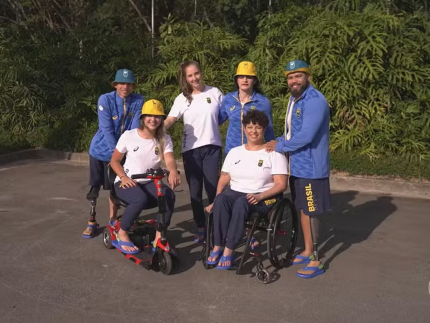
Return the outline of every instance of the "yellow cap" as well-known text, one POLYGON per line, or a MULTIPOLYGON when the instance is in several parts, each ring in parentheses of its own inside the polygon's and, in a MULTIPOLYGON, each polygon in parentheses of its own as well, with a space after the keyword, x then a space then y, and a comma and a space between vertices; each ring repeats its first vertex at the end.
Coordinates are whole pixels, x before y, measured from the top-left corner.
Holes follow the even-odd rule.
POLYGON ((255 66, 252 62, 246 61, 242 61, 244 62, 240 62, 237 68, 236 74, 235 76, 243 75, 248 76, 253 76, 257 77, 257 71, 255 66))
POLYGON ((165 116, 164 109, 164 108, 161 102, 157 100, 153 99, 145 102, 142 108, 141 116, 146 115, 150 115, 165 116))

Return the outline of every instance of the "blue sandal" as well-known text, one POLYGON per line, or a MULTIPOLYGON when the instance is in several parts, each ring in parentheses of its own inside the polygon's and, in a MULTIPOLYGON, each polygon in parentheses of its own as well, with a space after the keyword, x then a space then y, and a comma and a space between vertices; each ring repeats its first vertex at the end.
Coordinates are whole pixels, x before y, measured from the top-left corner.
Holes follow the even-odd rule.
POLYGON ((94 237, 99 226, 100 225, 96 223, 98 222, 93 221, 95 222, 88 221, 87 227, 83 233, 82 232, 82 237, 87 239, 92 238, 94 237))
POLYGON ((260 244, 259 240, 257 238, 253 237, 252 237, 250 241, 250 248, 251 250, 255 250, 260 244))
POLYGON ((234 254, 233 254, 229 256, 221 256, 219 262, 223 263, 224 262, 230 261, 230 265, 224 266, 219 265, 215 268, 222 270, 226 270, 230 269, 233 265, 234 261, 234 254))
POLYGON ((131 242, 127 242, 120 240, 113 240, 112 243, 112 245, 121 251, 122 253, 127 254, 135 254, 141 252, 140 249, 138 249, 134 251, 128 251, 122 248, 122 246, 133 247, 137 247, 131 242))
POLYGON ((304 274, 297 272, 296 276, 303 278, 312 278, 322 274, 325 273, 325 269, 323 264, 322 263, 318 266, 312 267, 305 266, 302 270, 307 271, 313 271, 313 273, 309 274, 304 274))
POLYGON ((197 242, 204 242, 206 237, 206 230, 201 230, 203 231, 198 230, 197 238, 196 236, 194 239, 194 241, 197 242), (201 239, 198 237, 203 236, 203 238, 201 239))
POLYGON ((299 265, 306 264, 310 263, 313 258, 313 255, 308 256, 308 257, 300 255, 298 255, 293 259, 299 259, 303 260, 299 262, 294 262, 294 260, 290 262, 290 265, 299 265))
POLYGON ((218 257, 215 259, 217 260, 210 261, 207 259, 206 258, 206 263, 210 265, 215 265, 219 262, 220 256, 221 256, 223 252, 223 248, 220 248, 219 250, 215 252, 213 250, 211 254, 210 253, 210 258, 218 257))

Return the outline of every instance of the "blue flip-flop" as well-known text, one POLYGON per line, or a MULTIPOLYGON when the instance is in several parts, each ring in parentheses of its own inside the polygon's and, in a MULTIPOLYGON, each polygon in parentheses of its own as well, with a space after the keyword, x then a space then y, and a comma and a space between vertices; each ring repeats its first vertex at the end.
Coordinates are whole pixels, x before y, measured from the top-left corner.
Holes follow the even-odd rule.
POLYGON ((111 244, 122 252, 126 254, 135 254, 141 252, 140 249, 133 251, 128 251, 123 249, 122 246, 135 247, 137 247, 131 242, 127 242, 120 240, 113 240, 111 244))
POLYGON ((311 274, 304 274, 297 272, 296 276, 303 278, 312 278, 322 274, 325 273, 325 269, 323 264, 322 263, 318 266, 310 267, 306 266, 303 268, 302 269, 302 270, 309 271, 313 271, 313 273, 311 274))
POLYGON ((257 238, 253 237, 252 237, 250 241, 250 248, 251 250, 255 250, 260 244, 259 240, 257 238))
POLYGON ((197 236, 204 236, 202 237, 204 238, 200 239, 197 237, 194 238, 194 241, 197 242, 204 242, 204 241, 206 237, 206 230, 200 231, 199 229, 197 236))
POLYGON ((87 227, 90 228, 95 229, 93 230, 91 235, 87 235, 83 234, 82 235, 83 238, 87 239, 95 237, 96 232, 99 226, 100 225, 96 223, 94 224, 88 224, 87 227))
POLYGON ((215 259, 217 260, 210 261, 206 259, 206 263, 210 265, 216 265, 219 261, 220 257, 218 256, 221 256, 223 252, 223 248, 220 248, 218 251, 214 252, 212 251, 211 255, 210 253, 210 258, 218 257, 215 259))
POLYGON ((303 260, 299 262, 294 262, 294 260, 290 262, 290 265, 299 265, 306 264, 310 263, 313 258, 313 255, 307 256, 298 255, 293 259, 299 259, 303 260))
POLYGON ((221 256, 219 262, 223 263, 224 262, 230 261, 230 265, 226 266, 221 266, 219 265, 215 268, 221 270, 226 270, 230 269, 233 265, 234 261, 234 254, 233 254, 229 256, 221 256))

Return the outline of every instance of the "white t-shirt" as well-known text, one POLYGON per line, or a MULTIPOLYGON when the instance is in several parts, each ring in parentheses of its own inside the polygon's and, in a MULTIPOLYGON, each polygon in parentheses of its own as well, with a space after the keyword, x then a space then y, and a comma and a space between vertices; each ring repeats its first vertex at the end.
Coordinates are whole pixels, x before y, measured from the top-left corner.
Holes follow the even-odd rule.
MULTIPOLYGON (((123 166, 124 170, 128 177, 132 175, 146 173, 147 170, 151 168, 157 168, 161 166, 160 150, 155 140, 142 138, 138 133, 138 129, 132 129, 134 130, 125 131, 121 136, 115 148, 121 153, 126 154, 126 160, 123 166)), ((163 153, 173 152, 173 145, 170 136, 165 135, 166 145, 163 153)), ((143 182, 150 181, 150 179, 137 179, 136 182, 143 182)), ((115 182, 121 181, 117 175, 115 182)))
POLYGON ((217 88, 206 85, 204 91, 196 95, 192 95, 193 99, 190 103, 182 93, 177 96, 168 116, 178 118, 183 117, 184 125, 184 129, 182 145, 182 153, 186 151, 207 145, 213 145, 222 146, 222 142, 218 127, 218 117, 220 106, 224 96, 221 91, 217 88))
POLYGON ((227 155, 222 168, 222 172, 229 173, 231 179, 230 186, 232 190, 245 193, 258 193, 266 191, 274 186, 273 178, 272 175, 288 175, 288 163, 286 158, 284 155, 274 151, 269 153, 264 149, 256 151, 250 151, 245 148, 245 144, 231 149, 227 155))

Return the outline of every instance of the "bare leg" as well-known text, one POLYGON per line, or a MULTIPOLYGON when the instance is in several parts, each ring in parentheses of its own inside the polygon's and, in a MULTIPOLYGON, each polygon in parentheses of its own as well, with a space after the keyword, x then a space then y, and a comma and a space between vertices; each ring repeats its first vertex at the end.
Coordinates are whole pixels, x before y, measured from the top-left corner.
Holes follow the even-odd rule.
POLYGON ((118 210, 118 207, 114 204, 110 198, 109 199, 109 206, 110 218, 109 222, 113 223, 116 219, 117 214, 118 210))
MULTIPOLYGON (((302 212, 301 210, 301 222, 302 230, 304 238, 305 249, 300 253, 301 256, 308 257, 312 255, 313 249, 313 244, 310 225, 310 217, 302 212)), ((293 263, 300 263, 304 260, 296 258, 293 263)))

